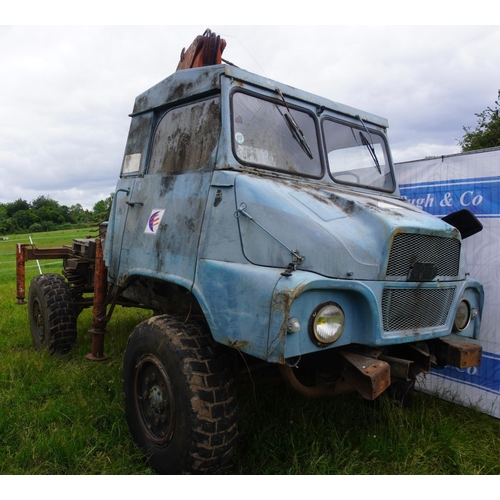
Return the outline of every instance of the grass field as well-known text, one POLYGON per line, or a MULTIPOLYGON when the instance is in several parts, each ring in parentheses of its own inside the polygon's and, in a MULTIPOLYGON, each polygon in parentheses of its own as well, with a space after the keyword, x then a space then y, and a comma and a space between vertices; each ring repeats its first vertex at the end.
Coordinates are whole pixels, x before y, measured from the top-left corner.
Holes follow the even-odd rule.
MULTIPOLYGON (((368 404, 356 395, 311 401, 289 392, 282 384, 241 386, 238 393, 240 412, 239 439, 232 462, 226 467, 225 474, 326 474, 379 475, 500 474, 500 421, 469 408, 461 407, 418 392, 411 409, 402 409, 392 400, 383 397, 378 405, 368 404)), ((153 474, 145 458, 136 448, 129 435, 124 413, 121 380, 121 364, 128 336, 138 322, 150 315, 147 311, 118 308, 109 325, 105 342, 106 362, 90 362, 84 356, 91 351, 91 311, 83 311, 78 320, 78 344, 71 354, 62 356, 33 351, 26 307, 15 303, 15 242, 29 242, 29 236, 19 235, 0 242, 0 474, 87 474, 153 474)), ((72 238, 84 236, 90 230, 34 234, 34 243, 41 247, 70 244, 72 238)), ((42 272, 60 272, 60 262, 41 261, 42 272)), ((39 272, 36 262, 28 262, 27 281, 39 272)))

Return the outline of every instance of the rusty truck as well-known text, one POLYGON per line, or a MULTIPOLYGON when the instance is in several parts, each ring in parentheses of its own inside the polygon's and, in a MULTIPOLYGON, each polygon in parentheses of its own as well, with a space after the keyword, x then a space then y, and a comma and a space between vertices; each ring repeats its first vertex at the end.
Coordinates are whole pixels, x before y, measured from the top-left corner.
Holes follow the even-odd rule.
POLYGON ((106 360, 103 341, 116 306, 148 308, 153 313, 130 334, 123 361, 123 387, 126 416, 132 436, 158 473, 215 473, 230 457, 237 434, 236 385, 240 372, 272 367, 292 389, 307 397, 335 396, 355 390, 369 401, 396 387, 411 392, 417 375, 448 365, 464 368, 481 364, 481 347, 478 343, 484 288, 468 275, 461 239, 471 236, 469 214, 456 214, 445 222, 402 200, 394 172, 385 119, 247 71, 221 58, 226 41, 208 30, 183 51, 176 72, 136 97, 121 167, 108 221, 100 225, 98 237, 74 240, 71 246, 43 249, 31 244, 17 245, 17 301, 26 304, 34 347, 57 353, 70 351, 76 340, 76 318, 84 308, 93 308, 91 360, 106 360), (62 272, 35 276, 25 293, 25 264, 29 259, 62 258, 62 272))

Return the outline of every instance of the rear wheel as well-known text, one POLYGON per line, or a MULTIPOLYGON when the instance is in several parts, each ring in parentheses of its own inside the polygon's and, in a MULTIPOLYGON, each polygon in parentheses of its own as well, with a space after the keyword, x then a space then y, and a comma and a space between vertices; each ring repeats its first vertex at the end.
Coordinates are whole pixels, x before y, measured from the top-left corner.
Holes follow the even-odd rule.
POLYGON ((35 277, 31 282, 28 297, 29 319, 32 338, 35 349, 46 349, 51 353, 66 353, 70 351, 75 343, 77 334, 75 305, 69 286, 62 276, 57 274, 43 274, 35 277))
POLYGON ((123 370, 126 416, 132 436, 146 454, 153 469, 159 473, 170 474, 193 473, 217 473, 230 456, 237 434, 236 423, 237 414, 234 376, 228 353, 224 348, 215 342, 207 328, 195 322, 185 323, 171 316, 159 316, 139 324, 131 336, 125 353, 123 370))

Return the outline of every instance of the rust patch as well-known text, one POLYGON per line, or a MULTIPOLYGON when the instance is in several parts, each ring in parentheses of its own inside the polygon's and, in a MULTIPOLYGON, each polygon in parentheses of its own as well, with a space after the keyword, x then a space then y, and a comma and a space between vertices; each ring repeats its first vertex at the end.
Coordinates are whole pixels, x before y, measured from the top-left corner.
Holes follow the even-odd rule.
POLYGON ((292 303, 302 292, 306 284, 301 283, 291 289, 284 289, 280 291, 274 296, 273 301, 271 308, 271 314, 277 311, 282 311, 285 317, 288 317, 292 303))
POLYGON ((225 341, 226 345, 239 351, 244 351, 252 347, 252 345, 249 341, 245 340, 234 340, 226 339, 225 341))
POLYGON ((161 187, 160 196, 164 196, 173 190, 175 182, 175 178, 171 176, 163 176, 161 179, 161 187))
POLYGON ((63 259, 73 256, 73 252, 71 247, 63 247, 39 249, 33 244, 18 244, 16 247, 16 296, 18 304, 25 304, 25 264, 28 260, 63 259))
MULTIPOLYGON (((293 302, 302 292, 305 286, 305 283, 300 283, 292 289, 284 289, 275 294, 271 307, 271 318, 277 313, 281 313, 283 316, 283 321, 278 332, 271 342, 269 342, 269 351, 270 353, 284 345, 287 333, 286 328, 286 324, 290 314, 290 310, 293 302)), ((284 354, 281 352, 277 363, 285 363, 284 354)))
POLYGON ((222 54, 226 46, 226 41, 215 33, 208 29, 201 35, 196 37, 189 47, 182 49, 179 62, 176 71, 184 69, 200 67, 217 64, 221 64, 222 60, 222 54))
POLYGON ((86 356, 88 360, 99 361, 105 360, 109 357, 104 353, 104 335, 106 331, 106 325, 109 318, 105 319, 106 311, 107 281, 107 268, 103 259, 103 250, 101 240, 97 238, 95 242, 94 294, 93 303, 93 323, 92 327, 89 331, 92 335, 92 353, 86 356))
POLYGON ((16 296, 18 304, 25 304, 25 268, 24 249, 24 245, 18 244, 16 247, 16 296))
POLYGON ((183 82, 173 88, 171 94, 168 96, 167 103, 179 100, 187 95, 189 95, 191 90, 194 86, 192 82, 183 82))
POLYGON ((347 215, 352 215, 356 211, 357 205, 353 200, 349 199, 342 198, 337 196, 332 193, 329 197, 332 203, 345 213, 347 215))

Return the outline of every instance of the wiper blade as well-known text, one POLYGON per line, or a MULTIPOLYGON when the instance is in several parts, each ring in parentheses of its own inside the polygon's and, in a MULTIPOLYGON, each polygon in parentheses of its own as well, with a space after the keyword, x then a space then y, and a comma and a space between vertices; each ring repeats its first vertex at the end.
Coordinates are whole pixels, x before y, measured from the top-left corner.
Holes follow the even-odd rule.
POLYGON ((377 157, 375 151, 373 147, 369 142, 363 133, 364 132, 359 132, 361 139, 362 143, 366 146, 376 166, 379 173, 382 174, 381 168, 377 157))
POLYGON ((288 113, 282 114, 293 136, 308 156, 313 159, 312 151, 302 131, 297 123, 293 117, 291 113, 287 103, 282 93, 279 89, 275 89, 280 96, 284 104, 287 109, 288 113))
MULTIPOLYGON (((383 174, 382 173, 381 167, 374 148, 370 141, 366 138, 364 134, 360 130, 359 134, 361 139, 362 144, 366 146, 370 154, 379 173, 379 174, 383 174)), ((359 115, 355 116, 358 118, 369 137, 371 137, 371 136, 363 121, 359 115)))
POLYGON ((313 159, 313 155, 311 150, 302 132, 293 118, 290 114, 286 113, 283 115, 285 120, 293 136, 297 141, 302 148, 311 159, 313 159))

